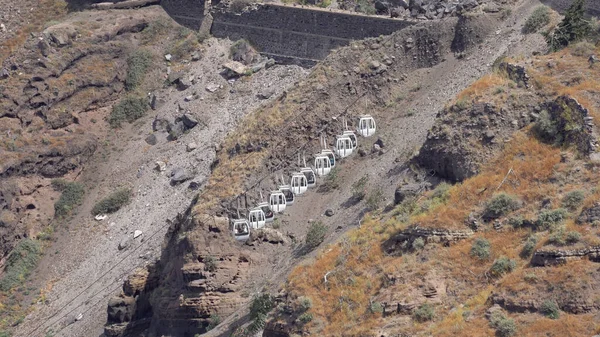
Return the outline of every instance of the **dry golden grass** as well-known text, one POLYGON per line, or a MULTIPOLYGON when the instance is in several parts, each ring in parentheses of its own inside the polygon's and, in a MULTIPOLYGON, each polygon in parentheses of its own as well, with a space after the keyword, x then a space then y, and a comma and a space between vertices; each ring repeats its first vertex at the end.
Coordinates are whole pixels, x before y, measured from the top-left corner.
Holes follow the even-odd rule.
POLYGON ((485 75, 458 94, 456 101, 467 100, 474 100, 476 101, 481 98, 488 95, 492 88, 503 87, 507 84, 509 80, 497 73, 493 73, 485 75))
POLYGON ((498 158, 490 162, 479 175, 473 177, 451 188, 449 201, 432 211, 414 218, 413 222, 425 227, 436 228, 464 228, 464 222, 470 213, 483 206, 483 202, 489 200, 495 193, 504 192, 518 196, 526 203, 531 203, 542 199, 554 191, 555 187, 549 180, 553 174, 555 166, 560 162, 560 150, 549 145, 543 144, 531 136, 519 133, 507 145, 498 158), (506 175, 511 168, 514 174, 506 175), (505 182, 501 184, 505 177, 507 178, 505 182))
POLYGON ((565 314, 563 313, 558 319, 554 320, 541 316, 537 316, 528 321, 518 320, 518 336, 529 337, 547 336, 566 337, 592 336, 598 333, 600 327, 595 319, 598 319, 593 314, 579 315, 565 314))

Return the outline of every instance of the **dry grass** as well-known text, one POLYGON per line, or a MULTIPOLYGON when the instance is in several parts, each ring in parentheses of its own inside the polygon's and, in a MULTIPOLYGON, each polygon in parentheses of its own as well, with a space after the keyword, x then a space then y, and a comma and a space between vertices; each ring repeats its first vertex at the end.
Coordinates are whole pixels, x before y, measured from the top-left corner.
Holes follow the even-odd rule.
POLYGON ((494 88, 502 87, 506 86, 509 80, 503 76, 497 73, 492 73, 483 76, 468 87, 458 94, 456 101, 469 100, 474 100, 476 101, 481 98, 488 95, 490 91, 494 88))
POLYGON ((33 32, 37 32, 43 29, 46 23, 50 20, 57 20, 64 16, 67 12, 67 3, 63 0, 40 0, 38 5, 34 7, 32 11, 28 14, 22 13, 28 17, 23 19, 29 23, 24 25, 15 35, 4 42, 0 49, 0 63, 1 63, 16 50, 21 47, 26 40, 29 34, 33 32))

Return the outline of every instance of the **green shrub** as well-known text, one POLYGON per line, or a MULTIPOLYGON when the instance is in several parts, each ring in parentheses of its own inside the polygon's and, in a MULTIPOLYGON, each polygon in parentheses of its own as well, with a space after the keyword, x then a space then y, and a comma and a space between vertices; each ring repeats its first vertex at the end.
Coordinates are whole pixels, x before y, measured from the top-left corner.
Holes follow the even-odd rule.
POLYGON ((215 272, 217 269, 217 260, 212 256, 207 256, 204 260, 204 265, 205 263, 204 269, 209 272, 215 272))
POLYGON ((352 197, 356 200, 361 200, 365 197, 366 193, 366 187, 369 180, 369 175, 365 175, 362 177, 351 186, 352 197))
POLYGON ((131 190, 127 188, 123 188, 114 192, 94 205, 92 212, 93 215, 113 213, 119 210, 123 206, 127 204, 130 200, 131 194, 131 190))
POLYGON ((52 181, 52 185, 55 190, 62 192, 60 197, 58 201, 54 204, 55 214, 56 217, 64 217, 70 214, 70 213, 76 206, 80 205, 83 200, 85 192, 84 187, 82 184, 75 182, 68 182, 64 180, 60 179, 56 179, 52 181))
POLYGON ((213 329, 221 323, 221 319, 219 315, 217 314, 212 314, 208 325, 206 329, 209 331, 213 329))
POLYGON ((533 252, 538 241, 537 237, 534 235, 530 235, 526 241, 520 253, 521 258, 526 258, 530 257, 533 252))
POLYGON ((19 242, 8 256, 5 264, 3 277, 0 281, 0 291, 7 291, 18 285, 23 284, 24 280, 28 277, 30 273, 36 266, 40 258, 42 252, 39 244, 37 241, 30 239, 24 239, 19 242))
POLYGON ((574 0, 565 14, 563 19, 553 31, 546 34, 546 41, 551 51, 556 51, 568 46, 571 42, 579 41, 586 37, 590 33, 591 27, 590 22, 585 17, 585 13, 586 9, 585 4, 585 0, 574 0))
POLYGON ((501 258, 496 259, 490 269, 490 274, 493 276, 498 277, 511 272, 516 268, 516 262, 504 256, 499 257, 501 258))
POLYGON ((325 178, 323 184, 319 186, 319 192, 329 192, 338 188, 339 188, 340 184, 338 173, 339 173, 339 169, 336 167, 334 167, 325 178))
POLYGON ((595 46, 594 44, 587 41, 582 41, 575 44, 571 47, 570 48, 570 53, 575 56, 584 57, 589 57, 589 55, 594 54, 595 50, 595 46))
POLYGON ((538 214, 538 218, 535 224, 538 230, 546 230, 554 228, 558 224, 559 224, 568 217, 568 212, 562 208, 551 210, 544 210, 538 214))
POLYGON ((370 193, 366 201, 366 204, 369 210, 373 211, 378 209, 381 205, 384 199, 384 195, 380 188, 376 188, 370 193))
POLYGON ((303 296, 298 298, 299 307, 301 311, 305 312, 312 308, 312 301, 309 297, 305 297, 303 296))
POLYGON ((302 314, 298 317, 298 318, 301 323, 305 324, 311 322, 313 319, 313 315, 310 313, 306 312, 302 314))
POLYGON ((141 37, 142 43, 148 43, 152 42, 159 36, 169 31, 173 27, 168 20, 164 18, 160 18, 160 19, 150 22, 146 28, 141 32, 141 37))
POLYGON ((487 219, 495 219, 505 215, 513 211, 518 209, 520 206, 520 201, 515 197, 504 193, 500 193, 493 196, 491 200, 487 203, 485 207, 483 216, 487 219))
POLYGON ((585 195, 583 191, 579 190, 568 192, 562 200, 562 206, 565 208, 572 210, 576 210, 583 202, 585 198, 585 195))
POLYGON ((536 135, 545 142, 554 143, 558 142, 559 135, 557 125, 555 121, 551 117, 547 110, 542 110, 533 128, 536 135))
POLYGON ((250 310, 250 318, 255 320, 257 318, 263 317, 267 314, 273 309, 274 305, 274 301, 271 295, 267 293, 263 293, 254 297, 251 303, 250 310))
POLYGON ((369 307, 369 311, 374 314, 381 313, 383 313, 383 307, 380 302, 372 302, 369 307))
POLYGON ((528 19, 527 19, 523 28, 523 32, 527 34, 534 33, 538 31, 543 27, 547 25, 550 21, 550 9, 545 6, 538 6, 534 11, 528 19))
POLYGON ((11 335, 8 331, 0 330, 0 337, 11 337, 11 335))
POLYGON ((581 235, 579 232, 573 231, 571 231, 566 234, 566 243, 570 244, 574 244, 580 241, 581 239, 581 235))
POLYGON ((491 254, 491 246, 488 240, 481 238, 477 238, 473 244, 471 249, 470 251, 470 255, 478 258, 482 260, 485 260, 489 258, 491 254))
POLYGON ((495 329, 499 337, 509 337, 515 335, 517 330, 516 325, 513 319, 508 318, 501 312, 494 312, 490 318, 490 326, 495 329))
POLYGON ((542 303, 542 304, 540 308, 540 312, 550 319, 558 319, 560 316, 560 310, 556 302, 551 300, 547 300, 542 303))
POLYGON ((305 240, 305 242, 307 249, 312 250, 320 245, 324 241, 327 230, 327 227, 319 221, 315 221, 317 222, 312 222, 310 226, 307 234, 305 240))
POLYGON ((111 113, 109 117, 109 123, 113 128, 120 127, 123 122, 126 121, 130 123, 142 117, 146 112, 149 107, 149 105, 146 98, 142 97, 128 96, 119 101, 116 105, 114 105, 111 113))
POLYGON ((420 250, 424 248, 425 244, 424 240, 422 237, 418 237, 418 238, 414 240, 412 244, 412 248, 415 250, 420 250))
POLYGON ((508 219, 508 224, 512 226, 513 228, 517 229, 523 227, 523 226, 525 223, 525 219, 521 216, 513 216, 508 219))
POLYGON ((152 64, 153 57, 151 53, 147 50, 139 49, 135 51, 128 57, 127 62, 128 67, 127 72, 127 76, 125 82, 125 88, 129 91, 135 90, 139 85, 141 85, 147 72, 152 64))
POLYGON ((416 321, 421 322, 429 321, 433 319, 435 314, 434 309, 434 307, 430 304, 424 304, 413 310, 412 316, 416 321))
POLYGON ((432 199, 437 201, 441 203, 445 203, 448 199, 449 197, 449 193, 452 186, 452 185, 445 182, 441 182, 443 183, 438 184, 434 190, 433 191, 432 195, 432 199))
POLYGON ((553 232, 549 237, 548 239, 548 243, 553 244, 557 246, 562 246, 566 244, 565 237, 565 232, 564 228, 561 227, 553 232))

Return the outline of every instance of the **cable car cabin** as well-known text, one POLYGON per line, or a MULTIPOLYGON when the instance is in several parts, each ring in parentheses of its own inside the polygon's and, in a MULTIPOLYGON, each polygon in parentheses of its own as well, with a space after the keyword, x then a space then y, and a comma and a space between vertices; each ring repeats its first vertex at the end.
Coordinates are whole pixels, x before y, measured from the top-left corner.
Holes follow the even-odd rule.
POLYGON ((336 164, 335 155, 333 151, 328 149, 323 149, 325 150, 322 150, 321 154, 325 155, 329 158, 330 162, 330 165, 332 169, 334 168, 336 164))
POLYGON ((320 176, 324 176, 328 174, 331 170, 331 163, 329 157, 325 155, 320 154, 315 156, 315 167, 316 173, 320 176))
POLYGON ((306 177, 308 187, 314 187, 316 184, 316 175, 312 168, 306 167, 301 169, 301 173, 306 177))
POLYGON ((247 241, 250 235, 250 228, 247 220, 241 219, 237 220, 234 220, 233 225, 232 231, 235 239, 238 241, 247 241))
POLYGON ((286 205, 289 206, 293 205, 294 201, 294 193, 293 193, 290 185, 280 185, 279 188, 280 191, 284 194, 285 198, 286 205))
POLYGON ((360 135, 364 137, 369 137, 375 134, 376 129, 376 125, 375 121, 373 117, 369 115, 364 115, 359 118, 357 130, 360 135))
POLYGON ((258 204, 257 208, 260 208, 265 216, 265 222, 269 223, 274 221, 274 212, 270 209, 269 205, 270 204, 266 202, 262 202, 258 204))
POLYGON ((292 191, 295 195, 299 195, 302 194, 307 191, 308 187, 308 184, 306 176, 302 173, 295 173, 292 175, 291 182, 291 187, 292 191))
POLYGON ((264 211, 260 208, 255 208, 249 212, 248 219, 250 226, 254 229, 259 229, 264 227, 266 223, 266 217, 264 211))
POLYGON ((345 130, 343 134, 344 136, 348 136, 351 139, 352 143, 352 148, 355 149, 356 149, 358 145, 357 141, 357 137, 355 133, 354 132, 350 130, 345 130))
POLYGON ((286 202, 286 198, 285 194, 281 191, 272 191, 269 197, 269 209, 275 213, 279 213, 283 212, 286 208, 287 203, 286 202))
POLYGON ((352 154, 353 152, 352 140, 347 136, 341 135, 343 136, 337 136, 336 139, 335 152, 340 158, 344 158, 352 154))

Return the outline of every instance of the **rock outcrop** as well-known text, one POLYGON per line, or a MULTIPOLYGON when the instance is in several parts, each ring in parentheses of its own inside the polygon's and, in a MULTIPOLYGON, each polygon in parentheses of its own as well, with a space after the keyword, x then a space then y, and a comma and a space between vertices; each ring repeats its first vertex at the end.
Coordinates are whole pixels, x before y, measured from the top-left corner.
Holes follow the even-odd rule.
POLYGON ((534 266, 548 266, 564 264, 571 260, 575 260, 585 258, 587 258, 591 261, 600 262, 600 247, 589 247, 587 248, 569 250, 563 249, 542 249, 538 250, 534 253, 530 263, 534 266))
POLYGON ((459 230, 437 229, 413 227, 400 232, 389 239, 382 245, 387 254, 400 254, 404 251, 410 250, 414 241, 418 238, 422 238, 425 243, 440 243, 446 245, 471 237, 474 233, 471 229, 459 230))

